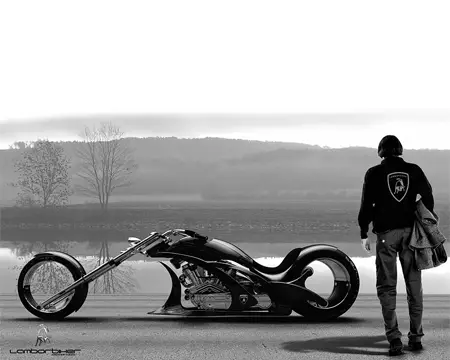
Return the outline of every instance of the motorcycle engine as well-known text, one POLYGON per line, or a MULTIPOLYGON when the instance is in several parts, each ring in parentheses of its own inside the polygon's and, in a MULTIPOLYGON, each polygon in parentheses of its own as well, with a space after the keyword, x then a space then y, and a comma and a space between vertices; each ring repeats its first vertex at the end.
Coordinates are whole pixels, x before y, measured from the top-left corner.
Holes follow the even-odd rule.
POLYGON ((180 276, 180 282, 188 289, 184 290, 186 294, 185 299, 191 301, 198 309, 209 310, 219 309, 224 310, 229 308, 232 302, 232 297, 227 288, 222 285, 219 279, 207 273, 207 271, 202 268, 192 264, 187 264, 182 267, 183 275, 180 276))
MULTIPOLYGON (((232 300, 231 292, 224 286, 219 279, 212 274, 210 274, 204 269, 193 264, 185 264, 182 268, 182 274, 179 279, 185 288, 185 300, 190 300, 198 309, 207 310, 217 310, 215 309, 226 310, 231 306, 232 300)), ((261 309, 267 309, 273 304, 267 294, 254 294, 253 296, 258 300, 258 304, 253 307, 261 309)), ((228 274, 236 278, 235 271, 232 271, 228 274)), ((245 284, 240 280, 245 279, 240 276, 238 276, 240 284, 245 284)), ((251 284, 249 288, 253 288, 251 284)))

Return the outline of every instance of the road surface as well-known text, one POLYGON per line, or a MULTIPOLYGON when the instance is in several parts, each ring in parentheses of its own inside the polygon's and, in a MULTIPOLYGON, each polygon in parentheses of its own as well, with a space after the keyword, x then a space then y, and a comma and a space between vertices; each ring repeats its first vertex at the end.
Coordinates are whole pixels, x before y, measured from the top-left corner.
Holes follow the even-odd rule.
MULTIPOLYGON (((182 319, 169 316, 150 315, 146 313, 164 302, 162 296, 150 295, 117 296, 111 295, 89 296, 81 310, 60 322, 43 321, 28 313, 21 305, 16 295, 0 295, 0 359, 41 359, 52 358, 50 353, 36 355, 30 354, 17 354, 24 349, 54 349, 54 352, 72 349, 75 353, 70 359, 166 359, 212 359, 216 360, 235 359, 321 359, 370 359, 387 357, 387 343, 385 339, 379 303, 375 295, 360 295, 352 309, 336 321, 329 323, 315 323, 298 316, 281 319, 271 318, 262 319, 246 318, 182 319), (49 329, 52 343, 35 346, 38 328, 43 322, 49 329)), ((450 296, 426 296, 424 319, 424 351, 419 355, 407 352, 402 358, 433 359, 450 359, 450 296)), ((405 342, 409 324, 405 295, 399 295, 397 307, 401 329, 405 342)))

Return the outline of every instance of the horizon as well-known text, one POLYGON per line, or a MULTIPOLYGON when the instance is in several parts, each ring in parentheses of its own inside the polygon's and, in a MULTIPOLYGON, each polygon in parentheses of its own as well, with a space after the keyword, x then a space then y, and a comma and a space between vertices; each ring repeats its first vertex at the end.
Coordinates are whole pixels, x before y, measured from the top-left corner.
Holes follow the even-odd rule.
POLYGON ((172 113, 162 114, 91 114, 54 117, 26 118, 11 120, 0 120, 0 149, 7 149, 16 141, 34 141, 45 138, 54 141, 81 141, 80 134, 86 125, 92 129, 104 121, 110 121, 121 128, 126 138, 165 138, 194 139, 215 138, 269 142, 305 144, 325 148, 338 149, 354 147, 377 148, 382 137, 388 134, 394 134, 401 140, 404 149, 421 150, 450 150, 450 143, 446 137, 450 131, 450 111, 434 111, 417 111, 356 113, 267 114, 176 114, 172 113), (418 136, 418 134, 428 134, 431 130, 434 136, 418 136))
MULTIPOLYGON (((205 140, 209 139, 216 140, 228 140, 245 141, 254 142, 288 144, 297 144, 311 146, 316 146, 322 149, 336 150, 341 149, 361 148, 368 149, 377 149, 377 147, 355 145, 336 147, 331 147, 326 145, 322 145, 307 143, 290 141, 276 140, 266 140, 250 139, 240 138, 224 137, 216 136, 194 137, 168 136, 124 136, 123 139, 137 139, 141 140, 152 139, 166 139, 189 140, 205 140)), ((81 143, 83 141, 80 139, 61 139, 57 140, 49 140, 57 143, 69 143, 73 142, 77 143, 81 143)), ((446 151, 450 149, 424 148, 405 148, 404 146, 404 150, 423 150, 446 151)), ((13 142, 6 147, 0 147, 0 151, 7 150, 15 150, 8 147, 14 144, 13 142)), ((44 140, 47 138, 43 137, 44 138, 38 138, 30 141, 33 142, 39 140, 44 140)), ((15 140, 18 142, 22 142, 22 140, 15 140)))

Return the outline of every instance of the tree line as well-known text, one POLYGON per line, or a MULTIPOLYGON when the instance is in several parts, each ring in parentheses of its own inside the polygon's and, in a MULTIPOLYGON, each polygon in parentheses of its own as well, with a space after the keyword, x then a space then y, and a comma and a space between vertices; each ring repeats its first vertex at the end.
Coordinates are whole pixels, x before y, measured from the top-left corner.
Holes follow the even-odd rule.
POLYGON ((101 208, 107 210, 111 195, 118 188, 131 185, 130 176, 137 167, 133 157, 133 152, 122 130, 111 122, 102 122, 98 128, 85 127, 80 136, 83 140, 77 144, 76 155, 81 163, 75 174, 83 181, 72 187, 69 172, 71 165, 71 159, 65 155, 62 146, 47 139, 40 139, 30 142, 16 142, 9 148, 22 150, 21 157, 15 162, 14 167, 17 174, 17 181, 9 184, 19 190, 16 201, 16 206, 25 207, 61 207, 67 205, 69 196, 76 192, 98 199, 101 208))

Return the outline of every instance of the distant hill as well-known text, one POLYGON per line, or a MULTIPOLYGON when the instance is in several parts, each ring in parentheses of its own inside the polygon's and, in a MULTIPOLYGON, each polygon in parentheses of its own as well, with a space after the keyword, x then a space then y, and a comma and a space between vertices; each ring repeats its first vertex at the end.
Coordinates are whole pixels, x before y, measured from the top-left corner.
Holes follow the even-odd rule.
MULTIPOLYGON (((331 149, 305 144, 222 139, 223 138, 189 139, 172 138, 129 138, 130 144, 135 150, 135 159, 139 167, 133 178, 133 187, 120 189, 110 201, 163 199, 254 200, 285 201, 311 199, 359 200, 364 174, 367 168, 380 162, 375 149, 358 147, 339 149, 331 149)), ((428 176, 433 187, 438 201, 448 201, 450 196, 449 179, 450 150, 411 150, 405 149, 404 160, 418 163, 428 176)), ((6 184, 14 179, 13 162, 20 154, 20 150, 0 150, 0 165, 2 170, 0 182, 3 205, 11 203, 16 194, 6 184)), ((76 142, 62 142, 65 152, 72 160, 72 183, 78 183, 75 173, 78 163, 75 154, 76 142)), ((71 203, 81 203, 88 200, 77 195, 71 198, 71 203)))

